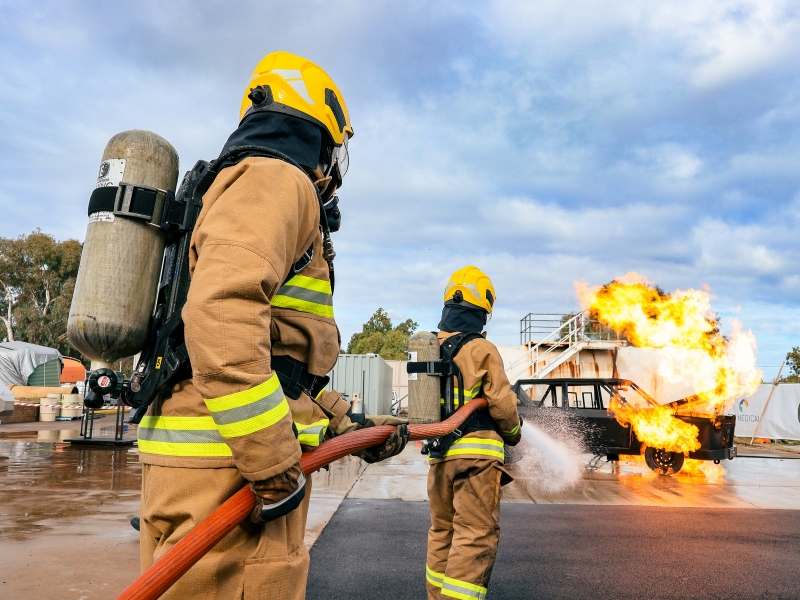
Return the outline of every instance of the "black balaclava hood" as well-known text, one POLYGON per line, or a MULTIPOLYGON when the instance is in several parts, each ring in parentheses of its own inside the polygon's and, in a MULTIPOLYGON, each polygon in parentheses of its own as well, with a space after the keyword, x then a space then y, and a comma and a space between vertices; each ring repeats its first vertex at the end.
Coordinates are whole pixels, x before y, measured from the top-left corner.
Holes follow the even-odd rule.
POLYGON ((250 146, 263 146, 283 153, 301 165, 313 169, 317 168, 322 149, 323 133, 320 127, 306 120, 286 114, 273 112, 256 112, 246 117, 235 131, 229 137, 222 150, 220 156, 235 147, 250 146))
POLYGON ((466 304, 447 303, 444 307, 442 313, 442 317, 438 327, 441 331, 452 333, 456 332, 467 333, 481 333, 485 324, 487 312, 484 309, 466 304))

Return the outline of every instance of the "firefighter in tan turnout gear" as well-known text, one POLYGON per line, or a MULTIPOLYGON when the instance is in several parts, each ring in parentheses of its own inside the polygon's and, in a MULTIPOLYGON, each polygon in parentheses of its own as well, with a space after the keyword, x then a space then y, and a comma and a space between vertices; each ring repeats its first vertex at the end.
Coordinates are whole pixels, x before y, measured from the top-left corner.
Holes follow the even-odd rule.
MULTIPOLYGON (((192 236, 189 261, 192 280, 182 315, 191 371, 188 378, 159 395, 138 427, 143 477, 141 513, 141 562, 144 570, 229 497, 249 482, 259 501, 250 522, 243 522, 181 578, 162 598, 223 599, 303 599, 310 558, 303 541, 312 480, 304 478, 299 461, 302 451, 314 449, 327 437, 379 422, 350 414, 350 406, 338 393, 323 390, 339 352, 340 336, 334 320, 332 250, 327 230, 337 231, 340 216, 334 194, 347 170, 347 143, 353 132, 345 102, 333 81, 317 65, 287 52, 268 54, 256 67, 245 92, 239 124, 213 165, 218 174, 202 198, 203 205, 192 236)), ((408 435, 403 425, 387 443, 363 454, 368 461, 382 460, 402 450, 408 435)))
POLYGON ((488 411, 478 411, 463 424, 458 434, 439 439, 437 444, 430 444, 428 487, 431 517, 426 562, 426 585, 429 598, 485 599, 499 540, 499 506, 501 487, 512 480, 504 469, 504 444, 515 445, 519 442, 521 423, 517 410, 517 398, 510 386, 499 351, 480 334, 495 303, 495 291, 489 278, 476 267, 470 266, 455 272, 446 287, 444 298, 445 303, 438 333, 443 358, 452 357, 463 378, 463 391, 454 378, 454 395, 467 401, 480 396, 488 400, 488 411))

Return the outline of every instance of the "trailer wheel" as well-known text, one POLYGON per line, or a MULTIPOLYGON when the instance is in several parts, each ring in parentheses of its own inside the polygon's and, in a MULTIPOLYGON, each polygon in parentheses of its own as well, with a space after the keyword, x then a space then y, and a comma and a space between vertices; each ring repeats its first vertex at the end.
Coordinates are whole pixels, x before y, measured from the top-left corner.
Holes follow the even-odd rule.
POLYGON ((684 453, 670 452, 664 450, 653 448, 648 446, 645 450, 645 460, 649 468, 660 475, 673 475, 680 471, 684 463, 684 453))

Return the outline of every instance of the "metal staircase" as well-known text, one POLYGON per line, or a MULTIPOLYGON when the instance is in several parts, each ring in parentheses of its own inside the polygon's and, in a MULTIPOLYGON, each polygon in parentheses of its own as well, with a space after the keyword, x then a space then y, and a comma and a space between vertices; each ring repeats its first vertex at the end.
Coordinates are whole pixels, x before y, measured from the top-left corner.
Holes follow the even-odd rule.
POLYGON ((543 378, 584 349, 616 348, 625 345, 626 341, 618 334, 598 321, 588 317, 587 311, 564 315, 528 313, 521 321, 521 344, 528 346, 526 353, 506 367, 506 373, 512 384, 521 378, 543 378))

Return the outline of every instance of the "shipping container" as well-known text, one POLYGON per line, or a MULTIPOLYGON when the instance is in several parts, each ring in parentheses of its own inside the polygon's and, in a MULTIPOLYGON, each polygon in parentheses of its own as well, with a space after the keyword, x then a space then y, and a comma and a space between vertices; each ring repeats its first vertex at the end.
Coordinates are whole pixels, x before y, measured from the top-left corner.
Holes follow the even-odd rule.
POLYGON ((391 415, 392 384, 393 376, 392 369, 383 358, 376 354, 340 354, 333 369, 329 374, 331 379, 326 389, 333 389, 345 395, 349 401, 355 393, 360 393, 364 403, 364 413, 372 415, 391 415))

